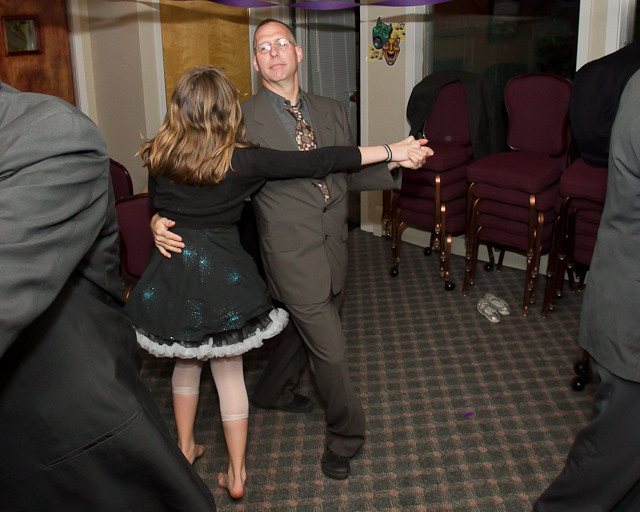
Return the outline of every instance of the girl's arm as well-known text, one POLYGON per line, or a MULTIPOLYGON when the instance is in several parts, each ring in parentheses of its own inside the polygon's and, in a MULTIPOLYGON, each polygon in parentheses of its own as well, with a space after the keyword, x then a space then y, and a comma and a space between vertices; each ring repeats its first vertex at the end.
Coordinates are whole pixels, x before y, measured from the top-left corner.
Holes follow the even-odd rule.
MULTIPOLYGON (((433 150, 427 146, 427 139, 421 139, 417 140, 410 136, 401 141, 387 145, 359 147, 361 153, 362 165, 366 165, 385 161, 390 162, 397 162, 401 166, 411 168, 421 167, 427 157, 433 155, 433 150)), ((389 166, 393 168, 398 166, 389 166)))

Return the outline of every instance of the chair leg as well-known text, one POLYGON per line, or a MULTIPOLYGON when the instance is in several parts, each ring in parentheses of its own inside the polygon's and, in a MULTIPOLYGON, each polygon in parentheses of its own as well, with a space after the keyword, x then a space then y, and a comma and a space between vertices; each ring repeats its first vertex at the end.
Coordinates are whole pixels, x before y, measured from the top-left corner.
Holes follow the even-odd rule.
POLYGON ((433 251, 435 239, 435 233, 433 229, 430 233, 430 235, 429 244, 424 248, 423 253, 426 256, 431 256, 431 255, 433 251))
POLYGON ((526 254, 527 261, 526 265, 524 290, 522 307, 524 316, 528 311, 529 302, 531 291, 533 285, 531 275, 534 265, 536 238, 538 233, 537 218, 535 206, 535 194, 530 194, 529 216, 528 239, 528 246, 526 254))
POLYGON ((480 235, 483 229, 483 226, 478 226, 475 231, 474 239, 474 243, 472 253, 472 260, 470 278, 470 284, 474 284, 475 282, 476 273, 478 257, 479 245, 480 235))
POLYGON ((474 183, 471 183, 468 188, 467 192, 465 230, 465 233, 470 232, 471 228, 474 203, 474 199, 473 192, 475 185, 474 183))
POLYGON ((567 228, 567 234, 566 269, 569 279, 570 289, 573 293, 577 290, 575 279, 575 261, 573 251, 575 244, 575 228, 577 211, 574 207, 568 211, 567 228))
POLYGON ((588 374, 590 357, 587 351, 583 350, 581 353, 580 357, 574 364, 573 368, 576 375, 572 381, 572 389, 575 391, 582 391, 586 385, 588 374))
POLYGON ((440 234, 443 238, 442 239, 443 242, 440 245, 440 275, 443 279, 445 274, 446 256, 446 243, 444 242, 445 238, 446 230, 446 205, 441 205, 439 217, 440 221, 440 234))
POLYGON ((492 246, 488 243, 485 244, 485 245, 487 249, 488 261, 485 265, 484 268, 486 272, 492 271, 494 268, 496 263, 495 262, 494 247, 492 246))
POLYGON ((486 244, 486 245, 488 256, 489 263, 492 265, 495 265, 495 258, 494 249, 492 245, 486 244))
POLYGON ((396 277, 398 274, 399 259, 400 251, 400 246, 402 234, 406 226, 406 222, 402 222, 398 224, 398 215, 394 215, 393 219, 392 228, 392 244, 393 264, 390 273, 391 277, 396 277))
POLYGON ((476 246, 477 242, 476 223, 477 225, 477 208, 479 199, 475 199, 471 205, 471 200, 472 188, 469 189, 468 204, 472 207, 468 213, 468 220, 466 232, 465 271, 463 285, 463 293, 465 296, 468 292, 469 286, 474 284, 475 274, 475 269, 473 268, 474 258, 474 252, 477 252, 476 246))
POLYGON ((473 284, 471 281, 471 259, 472 261, 471 250, 469 240, 467 240, 467 246, 465 258, 465 270, 463 282, 463 295, 467 295, 469 286, 473 284))
POLYGON ((446 237, 446 241, 445 260, 445 272, 444 270, 445 290, 447 291, 451 291, 455 289, 455 283, 450 280, 450 269, 451 253, 452 237, 449 233, 446 237))
POLYGON ((432 232, 431 243, 432 248, 438 252, 441 248, 441 244, 444 234, 442 226, 443 220, 441 213, 440 194, 440 189, 441 179, 438 173, 435 178, 435 194, 434 201, 435 205, 434 214, 434 228, 432 232))
POLYGON ((580 265, 579 269, 575 270, 578 277, 578 281, 577 290, 581 292, 584 291, 585 286, 584 282, 585 280, 588 267, 581 265, 580 265))
POLYGON ((551 301, 549 306, 549 310, 554 310, 555 308, 556 299, 562 297, 564 289, 564 278, 566 271, 566 250, 563 249, 558 258, 556 273, 555 278, 555 283, 551 301))
POLYGON ((567 252, 569 244, 568 208, 571 198, 567 196, 563 198, 560 214, 562 221, 561 228, 563 232, 559 248, 560 252, 557 260, 558 266, 556 270, 554 290, 549 308, 551 310, 555 310, 555 302, 557 298, 562 297, 564 289, 564 278, 566 270, 567 258, 567 252))
POLYGON ((562 227, 562 217, 558 216, 555 221, 554 226, 554 231, 552 239, 552 244, 548 259, 546 275, 546 281, 542 307, 541 316, 545 319, 550 309, 552 301, 555 294, 556 278, 556 273, 558 270, 559 264, 558 259, 560 252, 560 246, 562 243, 563 232, 562 227))
POLYGON ((500 251, 497 264, 496 265, 496 271, 499 272, 502 270, 505 253, 505 249, 501 248, 500 251))
POLYGON ((399 248, 402 232, 404 229, 404 223, 399 226, 399 215, 401 210, 397 206, 398 194, 393 191, 391 201, 391 210, 390 214, 391 220, 391 236, 392 258, 393 263, 390 271, 390 275, 395 278, 398 274, 399 254, 399 248))
POLYGON ((538 212, 538 225, 535 245, 535 249, 531 279, 531 286, 529 298, 529 303, 534 304, 536 300, 540 267, 540 263, 542 251, 542 241, 544 222, 544 212, 538 212))
POLYGON ((393 192, 390 190, 383 190, 383 200, 382 223, 382 235, 389 238, 392 234, 391 226, 392 220, 392 207, 391 203, 393 202, 392 196, 393 192))
POLYGON ((445 291, 451 291, 455 289, 455 283, 450 280, 450 268, 451 254, 452 236, 446 233, 446 205, 442 204, 441 207, 441 234, 442 238, 440 256, 440 275, 445 281, 445 291))

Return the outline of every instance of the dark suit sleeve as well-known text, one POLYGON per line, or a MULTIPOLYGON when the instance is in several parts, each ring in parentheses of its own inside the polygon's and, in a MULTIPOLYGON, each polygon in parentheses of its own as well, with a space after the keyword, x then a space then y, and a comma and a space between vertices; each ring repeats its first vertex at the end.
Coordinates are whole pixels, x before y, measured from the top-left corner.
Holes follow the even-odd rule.
POLYGON ((400 168, 389 171, 386 162, 365 167, 359 172, 349 174, 348 189, 352 191, 387 190, 399 189, 401 185, 402 172, 400 168))
MULTIPOLYGON (((53 302, 74 269, 93 244, 104 222, 108 201, 108 159, 104 142, 98 130, 89 119, 69 108, 48 108, 46 101, 8 123, 0 124, 0 249, 0 357, 21 331, 35 319, 53 302)), ((11 94, 16 98, 8 101, 20 101, 17 94, 11 94)))
MULTIPOLYGON (((399 188, 401 184, 401 170, 399 169, 390 172, 386 163, 379 163, 362 167, 361 170, 355 169, 349 175, 347 184, 350 191, 382 190, 399 188)), ((338 104, 340 111, 339 120, 336 124, 336 140, 340 144, 356 145, 350 126, 346 112, 342 104, 338 104)))

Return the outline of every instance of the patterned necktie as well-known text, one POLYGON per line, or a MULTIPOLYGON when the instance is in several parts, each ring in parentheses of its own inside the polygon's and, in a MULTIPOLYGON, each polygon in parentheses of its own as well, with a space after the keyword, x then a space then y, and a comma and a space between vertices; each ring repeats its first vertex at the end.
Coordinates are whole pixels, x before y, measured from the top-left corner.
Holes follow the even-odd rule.
MULTIPOLYGON (((303 118, 300 106, 300 103, 295 106, 285 103, 284 107, 296 120, 295 133, 296 143, 301 151, 306 151, 318 148, 315 135, 309 123, 303 118)), ((316 179, 314 182, 320 190, 324 197, 325 204, 329 202, 330 197, 327 185, 325 179, 316 179)))

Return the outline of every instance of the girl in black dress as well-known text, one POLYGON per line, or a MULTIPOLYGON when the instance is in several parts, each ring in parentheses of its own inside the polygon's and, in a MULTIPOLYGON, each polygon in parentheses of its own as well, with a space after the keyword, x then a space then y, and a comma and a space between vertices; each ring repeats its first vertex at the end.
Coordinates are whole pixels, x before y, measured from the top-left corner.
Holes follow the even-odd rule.
POLYGON ((388 160, 402 163, 406 167, 419 167, 431 150, 425 147, 426 140, 414 141, 412 137, 391 145, 360 148, 348 146, 327 148, 310 151, 283 152, 254 146, 247 142, 236 90, 221 70, 210 66, 201 66, 188 71, 179 81, 173 94, 165 120, 157 135, 143 144, 140 154, 149 172, 149 196, 157 212, 178 222, 175 231, 186 245, 181 253, 169 259, 154 251, 141 278, 127 300, 126 311, 135 325, 139 344, 156 357, 172 357, 177 359, 171 383, 179 446, 190 463, 203 454, 203 447, 195 443, 193 430, 198 400, 200 376, 204 360, 209 362, 219 396, 221 416, 229 457, 228 473, 218 475, 218 483, 235 498, 242 497, 246 478, 245 455, 248 420, 248 399, 244 381, 241 355, 279 333, 288 321, 288 312, 272 306, 270 295, 250 255, 242 249, 236 225, 240 217, 244 200, 259 189, 267 179, 306 177, 322 178, 330 172, 357 170, 363 165, 388 160))

